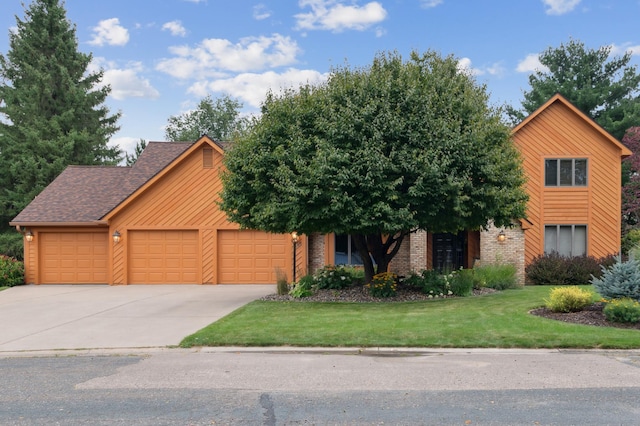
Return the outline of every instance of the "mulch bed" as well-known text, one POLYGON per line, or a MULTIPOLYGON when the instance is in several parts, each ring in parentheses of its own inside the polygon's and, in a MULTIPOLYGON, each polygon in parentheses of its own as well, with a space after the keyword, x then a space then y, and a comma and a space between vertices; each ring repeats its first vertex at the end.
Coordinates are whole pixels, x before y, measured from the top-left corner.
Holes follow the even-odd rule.
POLYGON ((636 323, 616 323, 607 321, 603 311, 604 303, 598 302, 589 306, 582 311, 578 312, 564 313, 557 313, 543 307, 532 310, 530 313, 534 315, 547 318, 565 322, 586 325, 621 328, 626 329, 635 329, 640 330, 640 322, 636 323))

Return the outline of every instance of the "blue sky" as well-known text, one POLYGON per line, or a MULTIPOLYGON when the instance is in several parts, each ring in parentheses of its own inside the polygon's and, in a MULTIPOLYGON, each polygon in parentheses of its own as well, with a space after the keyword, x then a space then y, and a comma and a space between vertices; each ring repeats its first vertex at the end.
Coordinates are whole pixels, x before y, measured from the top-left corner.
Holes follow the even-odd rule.
MULTIPOLYGON (((396 50, 405 57, 413 50, 423 51, 430 49, 458 58, 461 65, 471 70, 479 83, 486 85, 493 104, 520 105, 523 90, 529 90, 527 76, 538 66, 537 55, 551 45, 555 47, 572 38, 582 41, 589 47, 611 46, 614 53, 633 52, 633 64, 640 64, 639 0, 248 0, 114 0, 104 1, 66 0, 67 17, 76 25, 80 50, 94 55, 92 66, 105 70, 104 81, 113 87, 107 102, 112 111, 122 111, 121 129, 110 142, 130 152, 140 138, 150 141, 165 140, 163 128, 170 116, 180 114, 194 107, 207 94, 217 97, 225 93, 241 101, 247 114, 257 112, 266 91, 323 81, 333 65, 367 66, 378 51, 396 50)), ((15 24, 15 16, 25 18, 21 0, 2 0, 0 19, 0 53, 8 52, 8 33, 15 24)))

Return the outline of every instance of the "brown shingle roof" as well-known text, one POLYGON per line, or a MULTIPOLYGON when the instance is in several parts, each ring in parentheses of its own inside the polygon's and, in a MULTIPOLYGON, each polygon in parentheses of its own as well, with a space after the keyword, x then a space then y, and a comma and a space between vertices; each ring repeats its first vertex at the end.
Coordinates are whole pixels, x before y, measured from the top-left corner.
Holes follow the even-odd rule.
POLYGON ((102 166, 69 166, 22 211, 9 223, 14 226, 41 223, 92 223, 98 221, 190 147, 193 142, 150 142, 132 167, 102 166))

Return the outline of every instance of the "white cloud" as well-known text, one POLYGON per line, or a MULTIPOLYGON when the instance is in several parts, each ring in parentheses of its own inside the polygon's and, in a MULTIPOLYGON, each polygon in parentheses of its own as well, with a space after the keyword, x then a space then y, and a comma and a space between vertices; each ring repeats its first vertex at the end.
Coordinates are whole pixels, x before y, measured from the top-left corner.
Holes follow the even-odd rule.
POLYGON ((443 0, 422 0, 420 1, 422 9, 423 8, 432 8, 437 6, 443 3, 443 0))
POLYGON ((495 63, 489 66, 480 68, 472 66, 472 62, 471 59, 464 57, 466 58, 461 58, 458 62, 457 68, 461 71, 473 76, 478 76, 488 74, 494 76, 501 76, 505 74, 505 69, 500 62, 495 63))
POLYGON ((155 99, 160 96, 159 91, 152 86, 148 79, 143 78, 140 74, 145 70, 140 62, 134 62, 130 63, 125 67, 118 67, 114 62, 108 62, 103 58, 94 58, 88 69, 89 73, 100 69, 104 69, 104 73, 101 85, 110 85, 111 89, 110 96, 117 100, 123 100, 129 98, 140 98, 155 99))
POLYGON ((528 54, 523 60, 519 62, 517 66, 516 71, 524 73, 529 73, 538 71, 545 72, 549 72, 548 68, 540 62, 538 54, 528 54))
POLYGON ((339 0, 299 0, 299 6, 303 8, 308 7, 312 8, 310 13, 303 13, 295 15, 297 22, 296 28, 304 30, 329 30, 335 32, 340 32, 344 30, 364 30, 386 19, 387 11, 383 8, 382 4, 376 1, 370 2, 363 6, 353 5, 345 5, 339 0))
POLYGON ((97 26, 93 28, 93 39, 88 43, 94 45, 103 46, 104 44, 122 46, 126 45, 129 40, 129 34, 128 30, 120 25, 118 17, 99 21, 97 26))
POLYGON ((162 30, 166 30, 170 31, 172 35, 176 36, 185 37, 187 33, 187 32, 180 20, 174 20, 176 21, 171 21, 166 23, 162 25, 162 30))
POLYGON ((276 92, 289 88, 297 88, 304 83, 315 84, 326 81, 328 74, 324 74, 314 70, 302 70, 291 68, 283 73, 278 73, 271 71, 259 74, 257 73, 246 73, 240 74, 231 78, 215 80, 210 82, 202 81, 194 84, 189 88, 189 92, 199 97, 203 97, 212 92, 217 92, 226 93, 233 97, 240 99, 246 105, 256 108, 260 106, 269 90, 276 92))
POLYGON ((272 13, 264 4, 259 4, 253 7, 253 18, 257 20, 262 20, 266 19, 270 17, 272 13))
POLYGON ((117 138, 111 138, 107 145, 110 147, 118 147, 128 154, 134 154, 136 145, 140 140, 139 138, 127 137, 119 137, 117 138))
POLYGON ((582 0, 543 0, 543 4, 548 7, 544 12, 549 15, 561 15, 572 11, 582 0))
POLYGON ((631 46, 629 42, 620 46, 613 44, 610 46, 611 48, 610 54, 615 56, 622 55, 628 52, 633 56, 637 56, 640 55, 640 45, 631 46))
POLYGON ((263 36, 242 38, 236 45, 225 39, 205 39, 197 46, 193 48, 188 46, 174 46, 169 49, 175 56, 174 58, 164 59, 157 65, 157 69, 180 79, 220 77, 227 71, 234 72, 243 72, 261 70, 266 68, 293 65, 296 61, 296 57, 300 50, 296 42, 290 38, 275 33, 270 37, 263 36))

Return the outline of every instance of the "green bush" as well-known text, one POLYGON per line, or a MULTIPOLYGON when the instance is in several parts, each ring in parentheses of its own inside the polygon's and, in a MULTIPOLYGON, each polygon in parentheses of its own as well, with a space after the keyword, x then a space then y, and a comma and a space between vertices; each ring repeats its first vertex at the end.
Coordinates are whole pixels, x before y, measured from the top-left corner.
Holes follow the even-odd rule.
POLYGON ((591 282, 602 297, 609 299, 630 298, 634 300, 640 301, 640 260, 633 259, 625 262, 619 261, 609 268, 602 267, 602 273, 601 278, 593 277, 591 282))
POLYGON ((24 274, 24 266, 23 262, 11 257, 0 255, 0 286, 6 286, 11 287, 24 284, 25 279, 24 274))
MULTIPOLYGON (((341 289, 350 287, 359 283, 360 275, 355 268, 352 267, 327 265, 315 273, 314 277, 316 288, 321 289, 341 289)), ((362 273, 362 279, 361 284, 364 279, 364 276, 362 273)))
POLYGON ((446 276, 451 278, 448 278, 449 289, 453 295, 461 297, 469 296, 472 292, 474 287, 474 274, 472 269, 462 269, 446 276))
POLYGON ((501 264, 499 265, 486 265, 473 268, 476 283, 478 283, 475 287, 485 287, 500 290, 508 289, 517 287, 516 268, 513 264, 501 264))
POLYGON ((432 295, 435 297, 447 295, 449 291, 448 283, 444 275, 435 270, 423 270, 421 273, 422 278, 423 278, 421 291, 425 294, 432 295))
POLYGON ((640 303, 630 298, 621 298, 619 299, 615 299, 607 302, 603 310, 604 315, 608 321, 622 323, 635 323, 640 321, 640 303))
POLYGON ((578 287, 559 287, 551 289, 549 299, 545 299, 545 306, 549 309, 555 312, 579 312, 592 303, 593 294, 590 291, 584 290, 578 287))
POLYGON ((314 276, 310 275, 304 275, 296 284, 295 282, 288 294, 295 298, 302 298, 310 296, 313 294, 313 288, 315 284, 314 276))
POLYGON ((0 233, 0 255, 3 255, 14 258, 18 260, 23 261, 24 253, 23 238, 21 234, 14 230, 0 233))
POLYGON ((623 255, 627 255, 631 253, 634 248, 640 246, 640 229, 630 229, 622 239, 621 244, 621 250, 623 255))
POLYGON ((536 256, 530 264, 526 266, 525 271, 528 282, 537 285, 582 285, 588 283, 592 276, 596 277, 600 277, 603 271, 602 266, 609 267, 615 263, 615 257, 611 255, 598 259, 592 256, 584 256, 568 257, 562 256, 556 252, 536 256))
POLYGON ((391 272, 385 272, 374 275, 373 280, 365 286, 369 289, 370 294, 374 297, 379 297, 383 298, 396 296, 397 292, 397 282, 398 278, 397 275, 391 272))

